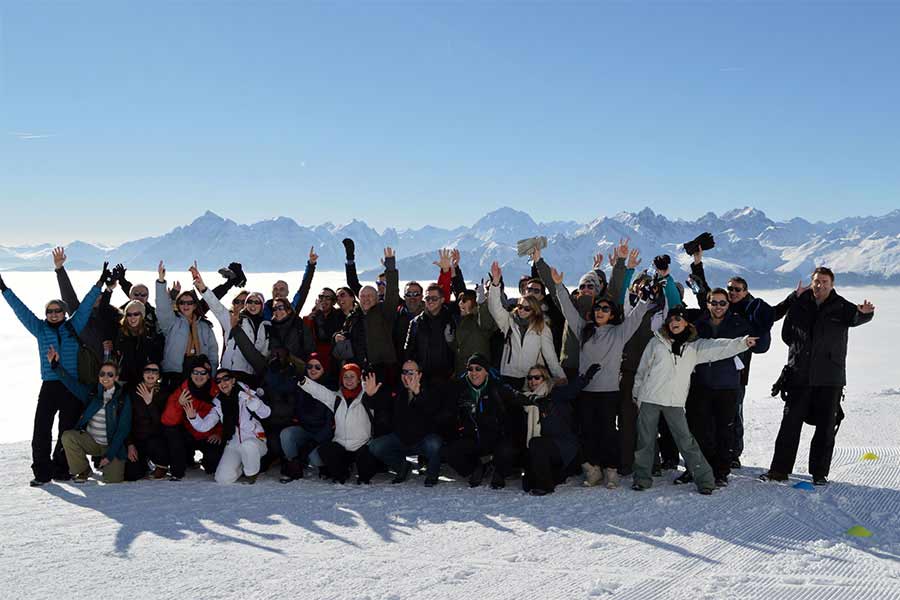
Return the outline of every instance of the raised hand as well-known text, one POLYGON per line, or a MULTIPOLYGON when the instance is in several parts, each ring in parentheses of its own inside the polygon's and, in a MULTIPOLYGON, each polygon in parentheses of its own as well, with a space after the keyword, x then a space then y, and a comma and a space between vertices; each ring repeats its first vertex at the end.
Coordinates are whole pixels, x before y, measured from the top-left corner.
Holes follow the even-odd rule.
POLYGON ((162 259, 159 263, 158 268, 158 281, 163 282, 165 282, 166 272, 166 270, 163 262, 162 259))
POLYGON ((564 277, 564 273, 559 272, 555 267, 551 267, 551 277, 554 283, 558 285, 563 283, 564 277))
POLYGON ((152 402, 153 396, 153 391, 143 382, 139 384, 136 391, 139 397, 149 406, 152 402))
POLYGON ((113 277, 120 283, 125 280, 125 276, 127 269, 122 263, 118 263, 113 270, 113 277))
POLYGON ((541 249, 537 246, 533 246, 530 257, 531 255, 532 264, 536 264, 541 258, 541 249))
POLYGON ((375 396, 382 386, 382 383, 377 382, 376 374, 372 373, 368 373, 364 379, 364 388, 365 394, 371 397, 375 396))
POLYGON ((630 237, 626 237, 619 240, 619 244, 615 250, 616 257, 623 259, 627 258, 629 251, 629 247, 630 237))
POLYGON ((460 260, 460 253, 459 249, 455 248, 450 251, 451 267, 455 274, 458 267, 460 260))
POLYGON ((199 275, 198 265, 196 260, 194 260, 192 266, 189 266, 188 270, 192 276, 192 279, 196 279, 199 275))
POLYGON ((54 264, 55 269, 58 270, 63 267, 67 259, 64 248, 60 246, 53 249, 52 252, 52 256, 54 264))
POLYGON ((197 268, 196 260, 194 264, 190 269, 193 279, 193 285, 201 294, 205 292, 207 288, 199 271, 197 268))
POLYGON ((875 306, 866 299, 865 299, 863 303, 857 306, 859 312, 863 314, 870 314, 875 312, 875 306))
POLYGON ((181 281, 175 281, 171 290, 176 296, 181 293, 181 289, 182 289, 180 282, 181 281))
POLYGON ((502 277, 502 270, 499 265, 498 261, 493 261, 491 265, 491 277, 493 285, 499 285, 502 277))
POLYGON ((635 269, 639 265, 641 261, 640 256, 640 250, 637 248, 635 248, 629 251, 626 267, 630 269, 635 269))
POLYGON ((197 416, 196 410, 193 405, 193 400, 189 400, 184 404, 182 406, 186 416, 191 419, 197 416))
POLYGON ((804 285, 802 280, 798 282, 798 285, 794 292, 796 297, 800 296, 808 290, 810 289, 810 285, 804 285))
POLYGON ((409 389, 412 393, 416 395, 420 393, 421 387, 422 371, 416 371, 411 377, 409 384, 409 389))
MULTIPOLYGON (((593 269, 596 270, 602 268, 604 257, 602 252, 601 252, 594 255, 593 260, 593 269)), ((610 255, 610 260, 611 264, 614 264, 614 260, 612 255, 610 255)))
POLYGON ((190 392, 186 389, 183 389, 178 399, 178 403, 183 407, 190 403, 192 399, 190 392))
POLYGON ((702 260, 702 249, 698 244, 697 251, 692 255, 693 259, 693 263, 696 264, 701 264, 702 260))
POLYGON ((314 246, 310 248, 308 260, 309 263, 314 265, 317 263, 318 257, 318 256, 315 251, 314 246))
POLYGON ((432 263, 440 268, 441 272, 445 272, 450 270, 451 266, 450 251, 446 249, 438 249, 438 260, 432 263))
POLYGON ((395 257, 395 251, 390 247, 386 247, 384 250, 384 257, 385 259, 395 257))

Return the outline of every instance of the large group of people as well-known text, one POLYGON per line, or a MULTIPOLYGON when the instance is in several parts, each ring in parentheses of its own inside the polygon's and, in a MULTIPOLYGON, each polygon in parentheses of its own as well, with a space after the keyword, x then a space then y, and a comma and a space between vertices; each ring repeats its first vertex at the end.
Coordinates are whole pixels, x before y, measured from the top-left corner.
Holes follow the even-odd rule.
POLYGON ((246 289, 248 280, 239 262, 219 270, 225 282, 211 289, 195 263, 189 269, 194 289, 168 284, 166 266, 160 261, 155 285, 130 284, 125 265, 104 266, 96 284, 79 300, 66 272, 64 248, 52 251, 61 297, 47 302, 41 320, 0 280, 0 290, 21 323, 37 338, 42 381, 32 435, 32 487, 56 480, 85 481, 98 469, 105 483, 151 479, 182 480, 189 468, 200 468, 220 483, 255 482, 260 472, 271 471, 285 484, 312 475, 338 482, 369 483, 380 472, 399 485, 416 470, 427 488, 439 484, 441 474, 501 489, 514 479, 530 494, 546 495, 570 477, 583 477, 584 486, 618 487, 622 477, 631 477, 634 491, 647 490, 663 472, 685 464, 674 483, 693 483, 702 495, 726 486, 743 450, 743 402, 752 354, 768 351, 772 325, 780 319, 789 357, 777 387, 786 403, 771 465, 760 479, 783 482, 792 473, 804 421, 815 426, 808 469, 816 485, 826 485, 841 408, 848 329, 873 319, 872 303, 852 304, 834 290, 834 274, 824 266, 815 269, 809 286, 801 285, 775 307, 750 294, 745 279, 735 275, 722 288, 707 284, 701 244, 685 245, 693 258, 687 288, 673 278, 668 255, 656 256, 650 269, 639 270, 640 252, 624 239, 612 248, 608 280, 600 253, 572 292, 564 284, 564 275, 545 262, 538 243, 530 247, 531 272, 518 281, 518 298, 508 292, 500 265, 494 262, 482 283, 467 288, 456 249, 439 251, 435 283, 407 282, 401 292, 394 250, 384 248, 384 271, 373 285, 362 285, 356 273, 354 241, 345 239, 347 286, 321 289, 305 317, 300 314, 311 292, 318 255, 311 248, 302 283, 292 298, 287 281, 276 281, 269 296, 246 289), (695 293, 699 309, 685 306, 685 288, 695 293), (129 296, 118 308, 111 300, 117 287, 129 296), (238 290, 229 305, 222 300, 233 288, 238 290), (56 448, 51 425, 59 417, 56 448))

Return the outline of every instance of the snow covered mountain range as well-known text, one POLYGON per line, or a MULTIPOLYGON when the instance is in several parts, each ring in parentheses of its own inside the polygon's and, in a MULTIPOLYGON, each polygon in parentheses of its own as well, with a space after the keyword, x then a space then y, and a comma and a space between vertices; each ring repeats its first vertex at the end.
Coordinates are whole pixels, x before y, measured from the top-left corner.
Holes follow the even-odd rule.
MULTIPOLYGON (((106 258, 134 269, 154 270, 160 258, 173 267, 195 259, 208 271, 238 259, 248 271, 267 272, 303 270, 310 245, 320 254, 319 269, 342 270, 345 252, 340 240, 349 236, 356 241, 358 266, 364 279, 371 279, 379 270, 379 259, 384 245, 396 248, 401 279, 434 279, 436 250, 447 246, 461 249, 461 266, 468 280, 481 278, 496 259, 516 278, 529 270, 526 258, 516 256, 516 240, 543 234, 550 240, 543 257, 574 280, 590 268, 592 255, 601 251, 607 254, 619 238, 627 236, 642 252, 642 266, 649 266, 654 254, 670 253, 678 279, 688 272, 690 259, 681 248, 682 243, 707 230, 715 235, 717 246, 703 257, 710 281, 721 284, 731 274, 741 274, 756 288, 793 285, 819 264, 831 267, 838 275, 838 284, 900 284, 900 209, 878 217, 850 217, 833 223, 811 222, 799 218, 777 223, 755 208, 735 209, 719 215, 709 212, 695 221, 671 220, 647 207, 636 213, 623 212, 582 224, 574 221, 536 222, 526 213, 509 208, 499 208, 469 226, 446 229, 431 226, 402 230, 389 228, 380 233, 358 219, 342 225, 304 226, 285 216, 244 226, 208 211, 193 222, 158 237, 145 238, 110 247, 78 241, 67 244, 68 269, 96 269, 106 258)), ((44 270, 52 267, 50 252, 54 243, 28 247, 0 247, 0 270, 44 270)))

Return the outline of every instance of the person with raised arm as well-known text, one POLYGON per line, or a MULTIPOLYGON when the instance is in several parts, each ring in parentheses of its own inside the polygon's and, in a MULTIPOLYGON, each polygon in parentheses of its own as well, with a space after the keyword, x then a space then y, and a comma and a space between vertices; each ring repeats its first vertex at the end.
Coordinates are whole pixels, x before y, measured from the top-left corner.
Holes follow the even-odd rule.
POLYGON ((784 316, 782 339, 788 347, 788 359, 781 391, 785 404, 770 469, 760 477, 765 481, 786 481, 794 466, 804 420, 808 419, 816 426, 810 447, 808 469, 815 485, 827 485, 837 430, 843 415, 841 404, 846 378, 846 360, 849 328, 866 324, 874 318, 875 306, 867 300, 857 306, 841 296, 834 290, 834 272, 826 267, 817 267, 813 272, 810 287, 799 284, 797 289, 775 308, 776 317, 784 316))
POLYGON ((231 375, 247 385, 257 385, 261 377, 261 373, 238 346, 233 334, 233 329, 240 328, 251 341, 254 347, 264 358, 268 356, 270 343, 269 336, 270 325, 263 317, 264 296, 258 292, 248 293, 244 300, 244 307, 236 314, 237 325, 232 325, 233 312, 226 308, 205 284, 195 262, 192 270, 194 287, 207 303, 211 311, 220 324, 223 331, 224 349, 221 360, 221 368, 227 369, 231 375))
POLYGON ((357 468, 357 483, 370 483, 371 478, 377 471, 377 460, 368 452, 367 444, 372 437, 373 413, 373 400, 382 386, 373 372, 368 374, 363 385, 361 368, 352 362, 341 367, 338 390, 331 390, 307 377, 300 379, 299 387, 330 410, 334 416, 334 435, 332 440, 321 443, 315 451, 318 460, 325 467, 330 478, 339 483, 345 483, 349 475, 350 467, 355 464, 357 468))
POLYGON ((0 275, 0 291, 23 326, 37 339, 42 383, 37 402, 32 439, 32 469, 34 477, 29 484, 33 487, 41 486, 53 479, 70 480, 69 468, 61 442, 62 433, 74 427, 78 420, 82 407, 79 401, 60 380, 59 376, 46 359, 47 353, 52 345, 58 351, 61 365, 70 373, 78 373, 79 334, 87 324, 93 304, 101 293, 101 287, 112 275, 104 262, 100 278, 86 296, 78 310, 74 311, 70 320, 66 319, 67 306, 62 300, 51 300, 45 304, 45 320, 39 319, 7 286, 0 275), (58 412, 59 413, 57 443, 52 448, 52 427, 58 412))
POLYGON ((700 494, 709 495, 715 488, 715 478, 687 424, 684 409, 691 381, 691 374, 698 363, 726 359, 755 346, 756 338, 747 336, 734 339, 698 339, 695 327, 688 322, 686 309, 680 305, 669 310, 664 326, 656 332, 644 351, 635 379, 632 396, 639 407, 637 447, 634 460, 634 476, 632 489, 639 491, 649 489, 653 483, 651 474, 660 414, 664 416, 678 448, 684 458, 686 468, 693 473, 693 479, 700 494))
POLYGON ((242 383, 226 368, 220 368, 215 377, 215 383, 218 388, 218 392, 212 401, 212 408, 202 418, 196 411, 191 400, 185 406, 185 413, 193 428, 199 432, 209 431, 221 422, 221 437, 225 445, 215 472, 215 482, 222 484, 235 483, 243 473, 246 482, 251 484, 255 482, 260 469, 262 456, 267 453, 266 435, 260 420, 269 416, 271 410, 258 394, 242 383))
POLYGON ((160 391, 160 378, 161 372, 159 364, 155 362, 149 362, 143 366, 141 381, 132 392, 132 427, 126 443, 128 459, 125 466, 125 480, 136 481, 144 478, 148 471, 148 460, 154 464, 151 479, 162 479, 168 473, 169 457, 168 448, 163 433, 161 418, 166 405, 166 399, 160 391))
POLYGON ((337 307, 337 294, 332 288, 324 287, 318 295, 313 309, 303 320, 311 334, 314 348, 327 373, 332 375, 336 372, 333 366, 332 355, 334 335, 340 331, 346 317, 337 307))
POLYGON ((113 350, 119 365, 119 381, 129 386, 131 392, 143 381, 144 367, 151 362, 158 366, 162 358, 164 346, 164 338, 146 319, 146 305, 138 300, 131 300, 126 305, 114 341, 113 350))
MULTIPOLYGON (((313 245, 309 250, 308 260, 300 286, 290 302, 294 312, 299 313, 307 300, 316 268, 318 256, 313 245)), ((265 303, 262 313, 264 320, 268 321, 275 317, 272 312, 272 304, 274 300, 280 298, 287 299, 289 295, 289 286, 285 281, 280 280, 273 283, 272 294, 272 298, 265 303)))
POLYGON ((156 282, 156 302, 159 327, 165 338, 164 350, 162 364, 164 380, 163 390, 170 390, 179 386, 186 379, 189 360, 202 355, 210 361, 210 368, 214 370, 218 363, 219 347, 210 322, 200 317, 197 311, 199 299, 193 291, 179 291, 173 303, 166 285, 166 268, 161 260, 158 266, 158 278, 156 282))

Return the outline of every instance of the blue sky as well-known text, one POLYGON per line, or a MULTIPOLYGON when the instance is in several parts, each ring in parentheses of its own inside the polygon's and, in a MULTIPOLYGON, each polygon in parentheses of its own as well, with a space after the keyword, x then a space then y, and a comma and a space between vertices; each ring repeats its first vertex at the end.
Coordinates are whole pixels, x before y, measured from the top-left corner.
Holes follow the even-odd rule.
POLYGON ((0 244, 89 240, 113 242, 164 232, 210 209, 242 223, 284 215, 306 224, 361 218, 376 227, 468 224, 492 208, 507 205, 529 212, 536 220, 582 220, 646 206, 670 216, 689 218, 751 204, 777 219, 795 216, 829 220, 851 215, 880 214, 900 206, 900 3, 433 3, 254 3, 0 2, 0 200, 4 206, 0 244))

